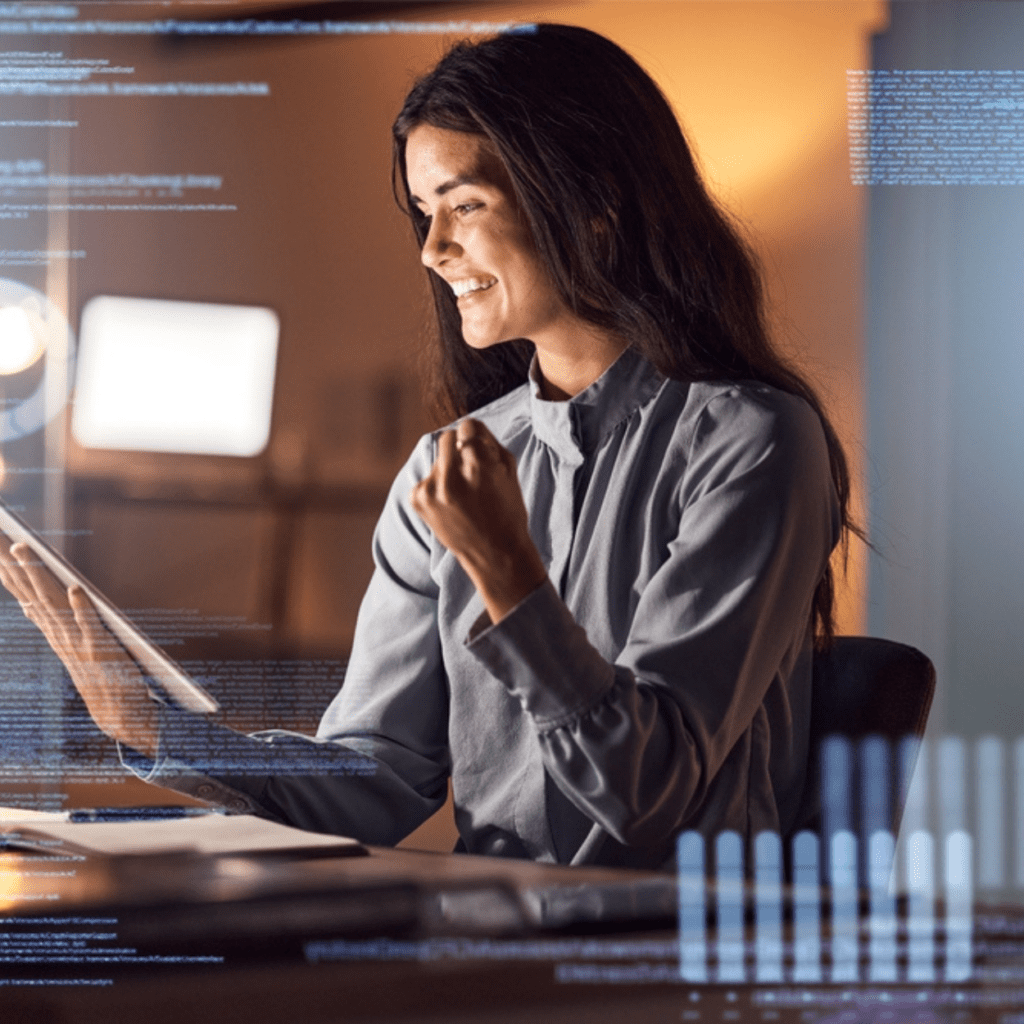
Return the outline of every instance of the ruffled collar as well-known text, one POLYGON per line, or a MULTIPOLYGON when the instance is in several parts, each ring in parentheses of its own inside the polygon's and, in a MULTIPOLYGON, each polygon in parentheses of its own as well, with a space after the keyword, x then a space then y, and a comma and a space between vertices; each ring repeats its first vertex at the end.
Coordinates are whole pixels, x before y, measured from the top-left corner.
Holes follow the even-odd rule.
POLYGON ((530 411, 535 435, 565 462, 575 466, 581 464, 586 456, 598 448, 604 439, 620 423, 651 398, 665 379, 645 358, 631 348, 627 348, 611 366, 590 386, 570 399, 562 401, 547 401, 540 396, 538 361, 535 354, 529 370, 530 411))

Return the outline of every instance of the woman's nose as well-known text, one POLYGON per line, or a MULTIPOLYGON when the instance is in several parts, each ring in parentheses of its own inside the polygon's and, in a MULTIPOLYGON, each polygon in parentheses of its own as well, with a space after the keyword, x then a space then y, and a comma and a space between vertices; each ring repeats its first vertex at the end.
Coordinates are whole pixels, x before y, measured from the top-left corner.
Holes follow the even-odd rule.
POLYGON ((421 259, 424 265, 431 269, 436 269, 453 254, 454 241, 450 238, 450 234, 443 217, 435 216, 431 221, 429 229, 421 250, 421 259))

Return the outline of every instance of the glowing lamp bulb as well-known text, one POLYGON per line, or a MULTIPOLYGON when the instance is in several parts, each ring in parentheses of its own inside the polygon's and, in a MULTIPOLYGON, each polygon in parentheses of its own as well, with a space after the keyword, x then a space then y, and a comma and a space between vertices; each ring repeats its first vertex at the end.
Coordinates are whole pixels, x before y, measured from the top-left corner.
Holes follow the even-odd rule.
POLYGON ((41 353, 43 347, 37 339, 27 312, 21 306, 9 306, 0 309, 0 375, 13 375, 25 370, 34 363, 41 353))

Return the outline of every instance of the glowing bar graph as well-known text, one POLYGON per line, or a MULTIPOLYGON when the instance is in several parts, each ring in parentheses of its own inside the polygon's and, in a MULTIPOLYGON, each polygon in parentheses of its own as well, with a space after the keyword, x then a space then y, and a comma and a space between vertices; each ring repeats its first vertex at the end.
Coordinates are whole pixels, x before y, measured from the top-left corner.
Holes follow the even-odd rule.
POLYGON ((845 738, 831 738, 821 746, 822 832, 801 832, 792 839, 792 888, 783 888, 783 840, 777 833, 765 831, 752 838, 749 850, 738 832, 724 831, 713 839, 689 830, 678 837, 680 979, 692 983, 822 984, 962 983, 972 978, 974 888, 1003 890, 1012 883, 1024 890, 1024 737, 1010 742, 990 735, 975 741, 949 735, 933 743, 907 737, 895 747, 875 736, 855 744, 845 738), (906 894, 905 949, 900 944, 897 892, 906 894), (745 941, 745 897, 752 903, 754 930, 749 943, 745 941), (792 946, 783 941, 788 899, 792 899, 792 946), (900 847, 893 834, 894 810, 903 807, 900 847), (714 877, 713 906, 707 886, 714 877))
POLYGON ((757 982, 781 982, 783 978, 782 951, 782 897, 781 888, 782 866, 782 845, 779 835, 769 832, 762 832, 755 839, 755 891, 756 955, 755 978, 757 982))
POLYGON ((741 982, 745 980, 743 930, 743 850, 741 838, 736 832, 726 831, 718 835, 715 846, 717 902, 717 946, 718 966, 717 981, 722 982, 741 982))
POLYGON ((794 961, 793 982, 815 983, 822 981, 821 898, 819 860, 819 837, 813 833, 805 831, 794 836, 792 847, 793 877, 794 961))
POLYGON ((1024 736, 1017 739, 1014 748, 1014 800, 1015 814, 1014 879, 1016 887, 1024 890, 1024 736))
POLYGON ((967 980, 971 976, 972 944, 972 916, 973 896, 972 873, 972 839, 965 831, 960 830, 950 833, 946 838, 945 898, 946 902, 946 957, 945 978, 946 982, 958 982, 967 980))
POLYGON ((908 971, 907 980, 911 982, 931 982, 935 980, 935 898, 934 839, 928 831, 916 830, 909 836, 906 846, 906 866, 908 917, 907 927, 908 937, 908 971))
POLYGON ((939 742, 938 763, 941 829, 944 853, 944 896, 946 904, 945 981, 962 981, 969 977, 971 969, 971 943, 973 888, 973 852, 971 838, 966 830, 966 752, 964 739, 948 735, 939 742))
POLYGON ((966 828, 965 745, 963 738, 952 736, 945 736, 939 741, 937 766, 940 815, 940 834, 944 836, 966 828))
MULTIPOLYGON (((912 737, 907 737, 899 743, 899 764, 901 792, 906 795, 901 829, 906 836, 929 830, 929 810, 931 790, 930 775, 931 746, 928 741, 918 741, 912 737)), ((905 887, 909 886, 909 862, 904 859, 904 870, 902 878, 905 887)))
POLYGON ((859 980, 857 856, 857 839, 848 829, 832 834, 830 845, 830 881, 832 905, 831 928, 832 939, 831 944, 832 964, 830 977, 833 982, 852 982, 859 980))
POLYGON ((1005 793, 1004 778, 1004 752, 1002 739, 992 736, 980 738, 976 747, 976 790, 977 810, 975 834, 977 849, 977 880, 980 887, 1001 888, 1005 885, 1004 854, 1005 847, 1004 808, 1005 793))
POLYGON ((868 973, 870 981, 897 981, 896 919, 895 900, 890 890, 890 885, 894 855, 894 840, 890 831, 880 829, 871 835, 868 842, 868 872, 870 899, 869 940, 869 968, 868 973))
POLYGON ((880 830, 891 831, 890 759, 888 742, 880 736, 868 736, 861 744, 860 751, 861 791, 861 831, 865 839, 880 830))
POLYGON ((853 784, 854 780, 852 752, 852 745, 846 737, 832 736, 823 741, 821 752, 821 792, 823 839, 827 845, 834 833, 852 829, 853 784))
POLYGON ((695 831, 686 831, 679 835, 677 841, 677 861, 679 892, 679 916, 680 976, 683 981, 704 982, 708 981, 707 962, 705 857, 704 837, 695 831))
POLYGON ((859 977, 858 924, 858 872, 857 839, 853 831, 852 798, 854 781, 852 747, 850 740, 833 735, 822 744, 822 806, 826 847, 828 854, 828 880, 831 892, 831 981, 840 983, 857 981, 859 977))
POLYGON ((890 751, 888 741, 879 736, 869 736, 861 742, 860 753, 861 833, 864 838, 865 874, 868 882, 870 914, 868 924, 869 939, 868 950, 869 957, 868 976, 871 981, 897 981, 895 901, 890 891, 894 852, 894 840, 892 831, 890 751))

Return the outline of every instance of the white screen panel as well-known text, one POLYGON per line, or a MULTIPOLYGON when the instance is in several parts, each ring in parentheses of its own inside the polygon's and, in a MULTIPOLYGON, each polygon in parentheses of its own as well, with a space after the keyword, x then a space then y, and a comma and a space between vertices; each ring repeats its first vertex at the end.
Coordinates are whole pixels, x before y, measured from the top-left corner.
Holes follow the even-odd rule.
POLYGON ((279 325, 276 314, 267 308, 103 296, 92 299, 83 310, 72 431, 79 444, 91 448, 252 457, 262 451, 269 438, 279 325))

